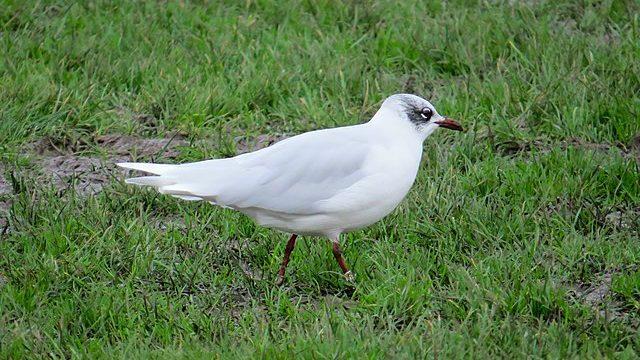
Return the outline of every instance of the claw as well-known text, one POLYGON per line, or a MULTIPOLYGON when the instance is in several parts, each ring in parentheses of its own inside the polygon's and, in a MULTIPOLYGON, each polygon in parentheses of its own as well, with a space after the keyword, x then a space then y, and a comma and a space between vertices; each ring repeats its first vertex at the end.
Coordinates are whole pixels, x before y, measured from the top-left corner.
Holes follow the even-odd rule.
POLYGON ((345 273, 344 272, 344 277, 346 281, 351 283, 355 282, 355 274, 351 271, 350 270, 345 273))

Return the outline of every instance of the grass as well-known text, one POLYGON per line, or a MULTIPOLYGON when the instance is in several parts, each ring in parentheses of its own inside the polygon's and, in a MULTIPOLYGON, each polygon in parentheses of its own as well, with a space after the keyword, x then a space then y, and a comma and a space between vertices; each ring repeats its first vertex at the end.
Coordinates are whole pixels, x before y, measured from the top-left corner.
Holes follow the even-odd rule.
POLYGON ((0 161, 13 191, 0 196, 6 208, 6 231, 0 236, 0 358, 43 357, 255 357, 274 358, 551 357, 637 357, 640 350, 640 147, 636 145, 640 129, 640 5, 634 1, 353 1, 252 1, 188 2, 88 1, 84 2, 0 0, 0 161), (273 286, 286 235, 258 227, 242 215, 205 204, 185 202, 126 185, 114 177, 95 195, 86 196, 46 180, 39 155, 28 145, 45 138, 64 153, 113 161, 95 140, 105 133, 157 138, 183 135, 190 145, 181 147, 177 162, 234 155, 240 140, 357 123, 367 120, 386 96, 400 92, 413 92, 433 100, 440 113, 459 119, 470 130, 461 135, 442 131, 427 140, 419 179, 405 202, 385 220, 344 237, 345 257, 358 277, 354 288, 343 282, 326 241, 303 237, 293 254, 285 287, 273 286))

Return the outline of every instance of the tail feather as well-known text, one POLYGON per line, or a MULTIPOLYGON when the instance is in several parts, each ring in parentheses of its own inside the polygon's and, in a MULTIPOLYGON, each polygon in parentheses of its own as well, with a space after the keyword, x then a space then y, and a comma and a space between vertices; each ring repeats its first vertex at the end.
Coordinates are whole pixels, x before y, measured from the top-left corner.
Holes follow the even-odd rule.
MULTIPOLYGON (((154 187, 159 193, 170 195, 177 198, 190 201, 204 200, 211 201, 216 197, 208 195, 202 195, 193 188, 193 184, 189 182, 185 182, 185 179, 201 177, 198 172, 192 169, 202 165, 202 163, 187 164, 191 167, 177 165, 146 163, 134 163, 126 162, 116 164, 120 167, 128 169, 137 170, 153 174, 156 176, 144 176, 125 179, 125 183, 143 186, 149 186, 154 187)), ((208 164, 212 164, 209 160, 208 164)))
POLYGON ((155 188, 161 193, 171 195, 178 198, 191 201, 202 200, 202 198, 191 194, 190 192, 180 188, 178 183, 173 176, 167 175, 166 174, 177 167, 177 165, 146 163, 132 163, 126 162, 116 164, 123 168, 141 171, 157 175, 159 176, 144 176, 125 179, 125 183, 143 186, 150 186, 155 188))
POLYGON ((175 184, 175 182, 165 177, 161 176, 146 176, 142 177, 138 177, 126 179, 125 182, 128 184, 133 184, 143 186, 152 186, 158 188, 160 188, 164 186, 171 185, 175 184))
POLYGON ((152 186, 162 193, 164 187, 176 184, 176 181, 170 176, 165 175, 178 165, 146 163, 137 163, 125 162, 116 164, 123 168, 137 170, 157 175, 160 176, 146 176, 130 178, 124 181, 128 184, 133 184, 141 186, 152 186))

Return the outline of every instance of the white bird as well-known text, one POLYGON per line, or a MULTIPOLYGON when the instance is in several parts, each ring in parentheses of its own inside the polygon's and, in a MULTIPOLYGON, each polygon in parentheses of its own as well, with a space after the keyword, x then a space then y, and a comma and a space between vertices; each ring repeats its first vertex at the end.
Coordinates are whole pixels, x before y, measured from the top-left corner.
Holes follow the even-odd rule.
POLYGON ((462 127, 456 121, 439 115, 431 103, 417 96, 408 94, 396 94, 387 98, 370 121, 364 124, 312 131, 288 138, 263 149, 229 158, 181 164, 119 163, 122 168, 138 170, 157 175, 126 179, 127 183, 154 187, 161 193, 187 200, 204 200, 213 204, 234 209, 252 218, 260 225, 293 234, 287 244, 277 283, 282 283, 287 265, 298 235, 326 236, 333 243, 333 253, 347 280, 353 281, 353 275, 344 262, 339 243, 340 234, 368 226, 388 215, 404 198, 413 184, 421 161, 423 141, 439 127, 461 131, 462 127))

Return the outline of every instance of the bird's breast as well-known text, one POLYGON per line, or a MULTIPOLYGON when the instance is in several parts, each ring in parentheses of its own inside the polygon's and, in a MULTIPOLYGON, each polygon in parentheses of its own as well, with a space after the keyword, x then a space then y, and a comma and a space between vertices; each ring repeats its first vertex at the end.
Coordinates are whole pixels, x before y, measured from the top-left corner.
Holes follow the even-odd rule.
POLYGON ((394 210, 405 197, 415 181, 419 167, 421 155, 421 151, 416 152, 393 150, 381 148, 371 155, 372 163, 368 164, 367 172, 371 174, 367 181, 363 181, 352 193, 344 195, 345 212, 339 215, 344 223, 343 230, 348 231, 364 227, 377 222, 394 210))

